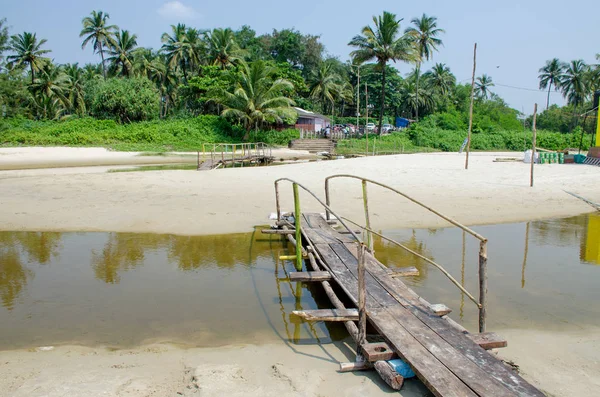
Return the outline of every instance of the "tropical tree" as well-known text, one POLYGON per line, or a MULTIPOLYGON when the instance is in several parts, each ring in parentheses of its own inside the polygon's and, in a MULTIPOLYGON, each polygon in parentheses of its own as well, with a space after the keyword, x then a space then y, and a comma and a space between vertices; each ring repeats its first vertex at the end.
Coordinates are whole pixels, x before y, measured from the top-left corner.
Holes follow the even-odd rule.
POLYGON ((83 117, 86 111, 84 85, 86 80, 83 69, 79 68, 78 63, 74 64, 68 64, 64 66, 64 71, 68 79, 66 84, 66 88, 68 95, 68 102, 70 106, 70 111, 83 117))
POLYGON ((309 83, 310 97, 313 99, 317 100, 321 103, 323 113, 327 113, 327 105, 329 104, 331 109, 333 109, 335 101, 340 97, 344 88, 339 75, 335 71, 331 63, 327 62, 323 62, 320 67, 312 72, 308 82, 309 83))
POLYGON ((381 74, 382 87, 381 92, 379 122, 379 127, 378 131, 381 132, 385 105, 385 89, 386 67, 389 60, 393 61, 400 60, 409 62, 417 59, 408 36, 400 36, 400 24, 401 20, 397 20, 395 14, 384 11, 383 15, 373 17, 374 27, 366 26, 362 29, 361 34, 354 37, 348 45, 358 48, 350 53, 355 64, 360 64, 370 60, 375 60, 378 64, 381 74))
POLYGON ((85 82, 93 80, 97 76, 102 75, 102 68, 100 64, 93 64, 88 63, 87 65, 86 63, 82 69, 83 74, 85 82))
POLYGON ((197 29, 188 28, 182 23, 177 25, 171 25, 172 34, 164 33, 161 38, 163 45, 160 51, 166 55, 169 67, 175 69, 179 68, 183 72, 184 79, 187 84, 188 78, 188 70, 196 65, 200 62, 202 50, 202 42, 200 38, 200 33, 197 29))
POLYGON ((9 36, 8 28, 6 25, 6 19, 0 19, 0 70, 2 70, 2 64, 4 57, 3 53, 8 49, 8 42, 10 37, 9 36))
POLYGON ((549 109, 549 104, 550 92, 553 86, 554 86, 555 91, 560 88, 562 76, 566 65, 557 58, 552 58, 554 59, 546 61, 545 66, 539 69, 539 89, 548 89, 547 98, 547 105, 546 109, 549 109))
POLYGON ((589 68, 583 60, 574 60, 565 67, 564 75, 562 75, 560 88, 561 88, 563 95, 567 100, 569 104, 574 106, 574 110, 576 111, 577 107, 583 104, 588 94, 587 88, 586 73, 588 72, 589 68))
MULTIPOLYGON (((433 52, 437 50, 439 46, 443 45, 443 41, 437 37, 446 31, 437 27, 437 18, 423 14, 421 18, 414 18, 410 21, 414 26, 408 27, 405 31, 411 38, 416 51, 418 55, 416 59, 416 70, 417 74, 416 83, 416 89, 417 101, 418 103, 419 85, 419 77, 421 64, 424 60, 428 60, 433 56, 433 52)), ((418 106, 416 109, 416 120, 419 121, 418 106)))
POLYGON ((456 84, 456 80, 455 76, 451 73, 450 69, 445 64, 441 63, 436 63, 432 69, 424 74, 427 82, 427 86, 433 90, 437 93, 443 96, 448 95, 456 84))
POLYGON ((137 45, 137 35, 131 33, 127 30, 122 30, 117 34, 113 45, 109 46, 107 53, 109 56, 107 60, 116 74, 120 74, 126 77, 131 77, 133 74, 133 53, 137 45))
POLYGON ((148 66, 149 79, 156 84, 160 94, 161 99, 160 106, 160 117, 163 118, 168 114, 169 108, 175 101, 178 82, 178 79, 175 71, 168 66, 167 60, 160 57, 153 59, 148 66))
POLYGON ((35 80, 35 72, 40 71, 50 60, 42 55, 52 52, 49 50, 45 50, 41 48, 47 41, 45 38, 38 41, 35 33, 23 32, 25 33, 11 36, 9 49, 14 53, 6 58, 10 66, 14 66, 19 67, 27 65, 29 66, 31 74, 31 84, 33 84, 35 80))
POLYGON ((235 41, 235 34, 231 29, 228 28, 224 29, 215 29, 211 32, 207 32, 205 36, 208 47, 207 50, 209 60, 213 65, 217 65, 224 69, 231 65, 235 62, 243 58, 243 52, 235 41))
POLYGON ((475 85, 475 92, 479 99, 487 99, 492 94, 490 88, 495 85, 493 82, 491 77, 484 73, 482 76, 476 78, 475 85))
POLYGON ((92 11, 91 15, 83 19, 82 22, 83 28, 80 33, 80 37, 85 37, 82 43, 82 49, 84 49, 91 40, 95 53, 100 53, 103 76, 106 80, 106 71, 104 55, 104 48, 112 46, 115 44, 114 36, 118 28, 116 25, 106 25, 110 15, 101 11, 92 11))
POLYGON ((67 89, 69 77, 66 75, 61 67, 48 63, 40 71, 34 82, 29 88, 34 96, 44 96, 50 98, 58 98, 67 108, 69 103, 67 96, 68 96, 68 89, 67 89))
POLYGON ((248 140, 251 129, 256 129, 268 123, 281 123, 285 120, 292 120, 296 117, 296 113, 291 107, 295 102, 281 94, 287 90, 293 89, 293 84, 284 79, 278 79, 274 81, 270 78, 274 70, 263 61, 256 61, 251 64, 241 63, 239 79, 233 91, 219 90, 214 96, 213 100, 225 107, 221 116, 234 118, 246 128, 244 140, 248 140))

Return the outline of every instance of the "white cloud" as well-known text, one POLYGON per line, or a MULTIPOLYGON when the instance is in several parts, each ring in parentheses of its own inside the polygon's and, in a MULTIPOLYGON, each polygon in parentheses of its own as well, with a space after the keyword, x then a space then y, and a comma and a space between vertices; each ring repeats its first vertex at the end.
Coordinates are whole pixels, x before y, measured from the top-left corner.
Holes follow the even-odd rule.
POLYGON ((158 14, 165 18, 172 19, 184 20, 188 20, 195 19, 199 14, 191 7, 186 5, 179 1, 175 0, 176 1, 169 1, 162 5, 158 10, 158 14))

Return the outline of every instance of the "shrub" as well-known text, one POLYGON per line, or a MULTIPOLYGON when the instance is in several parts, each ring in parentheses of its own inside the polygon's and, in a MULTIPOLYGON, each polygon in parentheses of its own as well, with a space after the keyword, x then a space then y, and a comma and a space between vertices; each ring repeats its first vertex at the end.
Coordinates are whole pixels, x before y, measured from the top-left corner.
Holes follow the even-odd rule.
POLYGON ((106 119, 113 119, 123 123, 129 123, 139 121, 151 120, 158 117, 159 111, 160 96, 153 83, 147 79, 143 78, 130 78, 126 79, 116 78, 111 78, 104 82, 100 82, 94 85, 91 103, 91 114, 97 118, 106 119))

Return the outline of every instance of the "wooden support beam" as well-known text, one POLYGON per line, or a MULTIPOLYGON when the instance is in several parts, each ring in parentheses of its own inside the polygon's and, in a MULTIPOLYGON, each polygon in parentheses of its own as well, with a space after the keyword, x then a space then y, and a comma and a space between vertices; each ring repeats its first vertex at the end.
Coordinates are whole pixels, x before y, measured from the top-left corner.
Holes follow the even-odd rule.
POLYGON ((375 343, 366 343, 362 345, 362 349, 363 353, 365 359, 370 362, 374 362, 384 360, 389 360, 398 358, 397 354, 393 350, 386 342, 379 342, 375 343))
POLYGON ((473 334, 467 334, 467 338, 468 337, 484 349, 487 350, 498 348, 503 348, 507 346, 507 341, 503 338, 497 334, 493 332, 483 332, 485 333, 473 334))
POLYGON ((262 228, 261 233, 266 234, 272 234, 287 235, 291 235, 295 234, 295 230, 290 230, 272 229, 263 229, 262 228))
POLYGON ((349 372, 360 371, 369 370, 373 368, 371 363, 364 361, 360 362, 351 362, 347 363, 341 362, 340 365, 338 372, 349 372))
POLYGON ((394 390, 399 390, 403 387, 404 378, 400 375, 385 361, 377 361, 374 365, 375 369, 382 379, 394 390))
POLYGON ((453 311, 452 310, 443 304, 433 304, 430 306, 432 311, 438 316, 443 316, 448 314, 453 311))
POLYGON ((415 267, 406 267, 402 268, 388 268, 387 270, 391 277, 400 277, 413 276, 417 276, 420 274, 419 270, 415 267))
POLYGON ((312 271, 308 272, 293 272, 289 274, 289 280, 295 282, 302 281, 300 282, 321 281, 327 281, 332 278, 331 274, 327 271, 312 271))
POLYGON ((335 322, 354 321, 358 321, 358 310, 354 309, 320 309, 316 310, 298 310, 292 311, 293 315, 300 317, 308 321, 328 321, 335 322))

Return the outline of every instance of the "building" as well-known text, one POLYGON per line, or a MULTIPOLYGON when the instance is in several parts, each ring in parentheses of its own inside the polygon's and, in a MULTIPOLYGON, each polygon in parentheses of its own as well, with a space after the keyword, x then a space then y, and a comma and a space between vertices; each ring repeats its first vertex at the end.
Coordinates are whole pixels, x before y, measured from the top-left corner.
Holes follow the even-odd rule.
POLYGON ((330 119, 320 114, 308 111, 294 106, 294 110, 297 112, 298 118, 294 127, 299 130, 319 132, 328 126, 330 126, 330 119))

